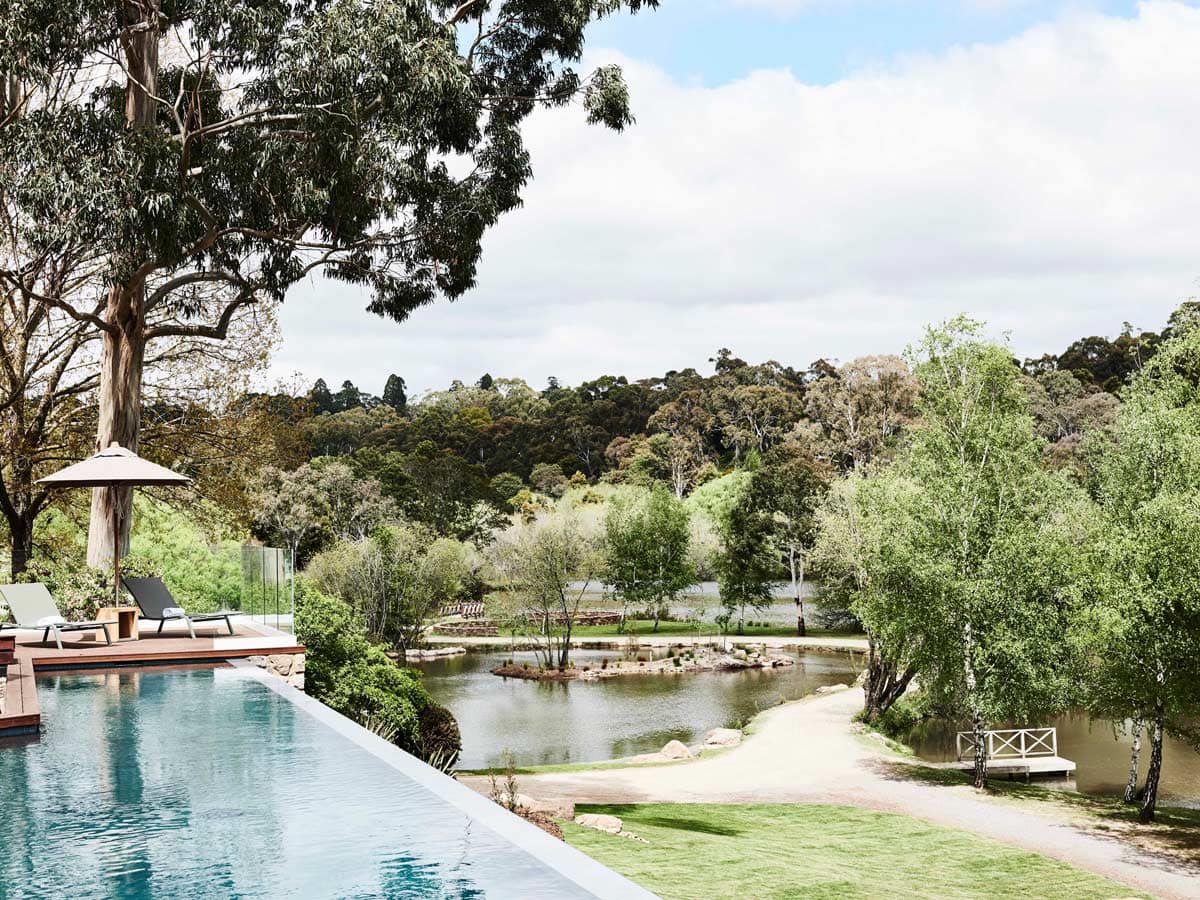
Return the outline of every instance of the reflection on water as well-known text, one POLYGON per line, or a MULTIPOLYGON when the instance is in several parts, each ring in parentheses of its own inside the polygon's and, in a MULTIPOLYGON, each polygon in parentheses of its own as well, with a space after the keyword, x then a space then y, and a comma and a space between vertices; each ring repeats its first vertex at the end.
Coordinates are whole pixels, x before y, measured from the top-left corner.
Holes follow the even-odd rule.
MULTIPOLYGON (((1057 726, 1059 755, 1076 762, 1078 767, 1074 779, 1061 782, 1038 782, 1058 786, 1070 786, 1087 793, 1104 794, 1122 794, 1128 773, 1132 741, 1128 734, 1116 734, 1112 722, 1090 719, 1082 713, 1071 713, 1038 725, 1057 726)), ((1166 804, 1200 807, 1200 754, 1181 742, 1168 738, 1164 743, 1162 779, 1160 785, 1160 801, 1166 804)), ((955 756, 955 735, 959 728, 945 722, 926 722, 918 726, 906 739, 921 757, 933 761, 953 760, 955 756)), ((1148 740, 1142 740, 1141 771, 1143 778, 1149 759, 1148 740)))
MULTIPOLYGON (((606 760, 659 750, 669 740, 697 743, 709 729, 746 722, 761 710, 812 693, 818 686, 853 681, 862 665, 859 655, 803 652, 795 666, 780 670, 631 676, 596 682, 538 682, 496 677, 490 671, 507 657, 535 665, 533 653, 481 653, 430 661, 422 665, 430 694, 454 713, 462 731, 464 747, 460 767, 479 768, 500 764, 505 750, 510 750, 518 766, 606 760)), ((598 665, 602 659, 616 660, 622 655, 617 651, 582 650, 571 653, 576 663, 598 665)))
POLYGON ((582 896, 582 891, 539 861, 245 673, 232 669, 157 670, 144 672, 116 669, 93 673, 48 675, 37 680, 45 730, 37 739, 0 742, 0 898, 44 898, 154 900, 161 898, 347 897, 386 900, 499 896, 550 898, 582 896))

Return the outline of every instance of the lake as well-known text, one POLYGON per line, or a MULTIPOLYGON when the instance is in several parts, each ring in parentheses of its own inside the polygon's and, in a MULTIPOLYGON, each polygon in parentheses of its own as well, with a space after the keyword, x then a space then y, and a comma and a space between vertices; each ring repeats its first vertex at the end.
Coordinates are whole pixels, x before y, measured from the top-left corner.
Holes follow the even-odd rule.
MULTIPOLYGON (((464 739, 460 768, 477 769, 501 764, 505 750, 510 751, 517 766, 602 761, 656 751, 672 739, 698 744, 709 729, 743 724, 763 709, 811 694, 818 686, 853 682, 861 668, 861 654, 798 652, 796 666, 772 670, 631 676, 592 682, 551 683, 497 677, 489 671, 507 658, 537 664, 533 653, 475 653, 421 663, 430 695, 455 713, 464 739)), ((571 658, 582 666, 620 658, 621 651, 575 650, 571 658)))

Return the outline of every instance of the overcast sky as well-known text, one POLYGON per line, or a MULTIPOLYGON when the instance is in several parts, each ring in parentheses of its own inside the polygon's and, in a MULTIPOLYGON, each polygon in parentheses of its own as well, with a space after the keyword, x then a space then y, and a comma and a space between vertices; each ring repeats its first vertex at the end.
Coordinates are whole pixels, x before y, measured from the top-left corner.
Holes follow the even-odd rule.
POLYGON ((658 12, 603 22, 591 34, 588 65, 617 60, 625 66, 638 122, 621 135, 586 125, 578 109, 538 113, 526 128, 535 175, 522 208, 506 217, 486 239, 477 288, 456 302, 422 309, 401 325, 365 313, 365 293, 316 279, 293 289, 281 313, 283 344, 274 358, 272 377, 354 381, 360 388, 379 393, 389 372, 402 374, 413 393, 491 374, 522 377, 540 388, 551 375, 569 384, 608 373, 642 377, 691 366, 708 372, 707 359, 722 345, 753 362, 772 358, 801 369, 820 356, 845 360, 867 353, 898 352, 927 324, 964 311, 1011 335, 1015 352, 1026 357, 1059 350, 1081 334, 1116 334, 1124 321, 1157 330, 1177 303, 1199 292, 1200 168, 1200 8, 1172 0, 1058 3, 1051 0, 665 0, 658 12))

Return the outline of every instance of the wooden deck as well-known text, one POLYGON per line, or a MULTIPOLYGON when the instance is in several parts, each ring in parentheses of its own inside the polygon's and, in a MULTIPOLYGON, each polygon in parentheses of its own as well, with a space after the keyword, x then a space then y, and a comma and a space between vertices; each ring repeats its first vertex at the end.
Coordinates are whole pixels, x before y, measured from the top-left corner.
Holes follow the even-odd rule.
POLYGON ((36 672, 40 670, 71 669, 133 665, 164 665, 194 663, 218 663, 225 660, 263 655, 303 653, 293 636, 245 619, 235 619, 235 635, 229 635, 221 622, 219 631, 210 623, 197 624, 197 639, 192 639, 179 625, 173 625, 161 636, 154 634, 154 625, 143 625, 140 640, 108 644, 91 640, 64 641, 61 651, 52 642, 40 643, 41 633, 19 631, 15 663, 8 667, 4 707, 0 715, 0 736, 36 732, 41 720, 35 682, 36 672))
MULTIPOLYGON (((1002 758, 988 761, 988 775, 1020 776, 1028 780, 1032 777, 1045 776, 1066 776, 1074 774, 1077 767, 1074 761, 1056 755, 1019 758, 1002 758)), ((959 771, 970 772, 975 768, 972 759, 934 764, 939 768, 955 769, 959 771)))

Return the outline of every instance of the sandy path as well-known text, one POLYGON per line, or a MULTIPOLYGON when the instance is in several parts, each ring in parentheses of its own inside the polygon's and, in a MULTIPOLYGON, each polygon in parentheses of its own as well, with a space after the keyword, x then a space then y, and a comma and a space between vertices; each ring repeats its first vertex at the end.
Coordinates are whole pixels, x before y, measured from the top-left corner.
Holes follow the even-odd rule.
MULTIPOLYGON (((863 706, 860 689, 809 698, 770 710, 756 720, 753 734, 739 747, 711 758, 675 765, 519 776, 520 791, 540 799, 569 798, 579 802, 794 802, 848 805, 914 816, 942 825, 966 830, 1052 857, 1157 896, 1172 898, 1200 898, 1200 870, 1022 809, 980 797, 970 787, 940 787, 888 776, 886 763, 894 758, 854 734, 850 719, 863 706)), ((462 781, 486 793, 486 779, 465 776, 462 781)))

